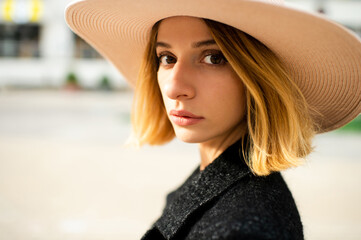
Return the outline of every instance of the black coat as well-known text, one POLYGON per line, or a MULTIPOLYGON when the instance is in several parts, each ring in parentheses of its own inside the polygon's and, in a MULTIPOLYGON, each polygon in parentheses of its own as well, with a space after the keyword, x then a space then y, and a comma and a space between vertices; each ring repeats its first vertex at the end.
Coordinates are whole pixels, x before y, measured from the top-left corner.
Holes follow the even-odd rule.
POLYGON ((198 167, 191 175, 178 189, 167 196, 167 202, 162 215, 153 225, 151 229, 143 236, 142 240, 183 239, 191 240, 236 239, 248 240, 252 239, 275 239, 280 240, 289 239, 296 240, 303 239, 303 232, 300 217, 292 196, 280 173, 273 173, 265 177, 257 177, 252 174, 240 154, 240 140, 230 147, 201 172, 198 167))

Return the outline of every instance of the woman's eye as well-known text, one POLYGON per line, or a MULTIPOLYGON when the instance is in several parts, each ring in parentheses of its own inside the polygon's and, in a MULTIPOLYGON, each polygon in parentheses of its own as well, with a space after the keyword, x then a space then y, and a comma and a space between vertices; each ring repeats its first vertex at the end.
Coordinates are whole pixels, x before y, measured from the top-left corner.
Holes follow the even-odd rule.
POLYGON ((161 65, 167 65, 176 63, 176 58, 173 57, 169 55, 162 55, 158 57, 159 59, 160 66, 161 65))
POLYGON ((211 54, 206 56, 205 55, 204 61, 205 63, 214 65, 225 64, 223 63, 227 62, 224 56, 222 55, 224 54, 211 54))

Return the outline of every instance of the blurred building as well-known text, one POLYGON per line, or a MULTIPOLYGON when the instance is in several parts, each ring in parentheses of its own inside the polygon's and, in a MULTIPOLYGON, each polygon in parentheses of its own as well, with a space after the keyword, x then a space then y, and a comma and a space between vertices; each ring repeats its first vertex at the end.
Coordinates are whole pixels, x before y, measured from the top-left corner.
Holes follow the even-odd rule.
POLYGON ((121 87, 126 86, 125 81, 113 66, 102 59, 100 55, 81 39, 71 32, 64 21, 64 8, 73 0, 0 0, 0 88, 8 86, 35 87, 59 87, 63 86, 66 78, 70 73, 74 73, 82 86, 92 88, 98 86, 105 76, 110 80, 115 87, 121 87))
MULTIPOLYGON (((69 30, 64 21, 64 8, 73 0, 0 0, 0 87, 13 86, 40 87, 59 87, 63 85, 66 78, 70 73, 74 73, 84 87, 96 87, 104 77, 109 78, 114 86, 119 87, 126 86, 125 81, 112 65, 103 60, 100 55, 81 39, 69 30)), ((351 29, 361 36, 361 1, 355 0, 287 0, 289 6, 312 12, 317 12, 325 14, 330 18, 342 24, 351 29)))

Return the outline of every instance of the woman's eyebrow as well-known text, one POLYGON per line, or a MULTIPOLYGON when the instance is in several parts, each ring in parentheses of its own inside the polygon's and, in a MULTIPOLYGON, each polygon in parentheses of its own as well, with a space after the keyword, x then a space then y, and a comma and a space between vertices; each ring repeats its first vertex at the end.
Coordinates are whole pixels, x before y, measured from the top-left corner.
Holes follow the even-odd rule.
POLYGON ((194 48, 198 48, 204 46, 214 45, 216 44, 215 40, 211 39, 209 40, 207 40, 193 43, 192 46, 194 48))
POLYGON ((163 42, 156 42, 155 48, 156 47, 157 49, 157 47, 172 48, 171 45, 163 42))
MULTIPOLYGON (((216 44, 215 40, 211 39, 210 40, 206 40, 192 43, 192 48, 197 48, 205 46, 214 45, 216 44)), ((156 43, 155 47, 157 48, 158 47, 171 48, 173 47, 169 44, 164 42, 156 42, 156 43)))

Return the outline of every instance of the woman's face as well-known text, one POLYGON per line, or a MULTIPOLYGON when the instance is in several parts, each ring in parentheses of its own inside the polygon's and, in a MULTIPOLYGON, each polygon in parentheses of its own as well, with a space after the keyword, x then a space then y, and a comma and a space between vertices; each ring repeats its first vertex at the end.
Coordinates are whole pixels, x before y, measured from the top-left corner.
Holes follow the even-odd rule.
POLYGON ((167 113, 177 137, 184 142, 197 143, 204 143, 210 141, 222 141, 226 138, 233 135, 235 131, 239 131, 240 124, 245 114, 245 97, 243 84, 224 57, 218 46, 213 39, 207 26, 202 19, 190 17, 173 17, 164 20, 160 23, 156 47, 156 52, 159 60, 158 81, 167 113))

